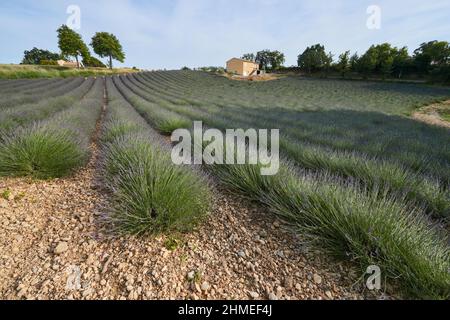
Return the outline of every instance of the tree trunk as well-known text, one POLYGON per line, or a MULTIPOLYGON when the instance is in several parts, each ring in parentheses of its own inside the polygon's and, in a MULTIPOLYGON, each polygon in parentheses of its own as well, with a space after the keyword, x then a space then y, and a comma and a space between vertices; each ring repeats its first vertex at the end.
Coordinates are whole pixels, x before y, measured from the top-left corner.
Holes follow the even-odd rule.
POLYGON ((80 67, 78 55, 76 55, 75 57, 76 59, 77 67, 79 70, 80 67))
POLYGON ((114 68, 113 67, 112 62, 112 55, 109 56, 109 61, 110 69, 114 68))

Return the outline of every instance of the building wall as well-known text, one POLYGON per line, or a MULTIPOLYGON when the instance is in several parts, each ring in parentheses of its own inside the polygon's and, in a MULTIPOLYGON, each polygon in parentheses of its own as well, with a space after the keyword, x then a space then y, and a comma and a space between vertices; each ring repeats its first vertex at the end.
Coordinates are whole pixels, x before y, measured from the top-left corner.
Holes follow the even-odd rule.
POLYGON ((259 65, 254 63, 248 62, 243 61, 238 59, 233 59, 227 62, 227 71, 231 73, 235 73, 239 75, 248 76, 254 71, 259 69, 259 65))
POLYGON ((231 73, 235 73, 241 75, 245 74, 244 73, 244 65, 242 61, 236 60, 231 60, 227 62, 227 71, 231 73))
POLYGON ((259 69, 259 66, 257 64, 246 62, 244 62, 243 65, 243 74, 244 76, 248 76, 252 74, 255 71, 259 69))

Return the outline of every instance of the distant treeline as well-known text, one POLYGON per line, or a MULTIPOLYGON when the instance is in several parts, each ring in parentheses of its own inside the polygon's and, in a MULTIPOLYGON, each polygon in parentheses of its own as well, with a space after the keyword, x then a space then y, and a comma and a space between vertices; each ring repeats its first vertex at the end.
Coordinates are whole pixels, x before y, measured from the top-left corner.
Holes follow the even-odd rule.
POLYGON ((388 43, 371 46, 362 56, 357 53, 352 55, 349 50, 341 54, 336 59, 334 54, 326 51, 324 45, 318 44, 309 47, 302 53, 298 55, 297 66, 287 68, 283 66, 285 62, 285 55, 278 51, 263 50, 255 54, 251 53, 243 55, 243 59, 259 62, 261 69, 269 71, 298 71, 310 74, 320 74, 326 77, 330 74, 337 73, 344 79, 351 74, 357 74, 364 78, 374 77, 403 79, 408 78, 423 78, 435 82, 441 82, 450 83, 450 44, 446 41, 430 41, 423 44, 410 55, 407 47, 397 48, 388 43))

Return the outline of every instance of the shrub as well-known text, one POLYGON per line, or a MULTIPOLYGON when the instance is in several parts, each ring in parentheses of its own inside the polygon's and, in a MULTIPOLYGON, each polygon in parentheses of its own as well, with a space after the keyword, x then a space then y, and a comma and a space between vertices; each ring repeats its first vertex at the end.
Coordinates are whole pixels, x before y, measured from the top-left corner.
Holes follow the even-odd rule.
POLYGON ((188 169, 172 165, 169 156, 148 142, 149 137, 138 133, 119 137, 112 143, 104 147, 107 179, 112 184, 114 191, 115 212, 111 218, 118 231, 138 235, 149 233, 170 232, 176 231, 183 232, 192 230, 208 213, 210 197, 206 182, 188 169))
POLYGON ((102 166, 107 180, 113 194, 114 210, 108 220, 112 225, 114 231, 127 234, 140 235, 151 233, 170 232, 184 232, 192 230, 204 219, 208 212, 210 207, 211 196, 207 181, 197 173, 187 168, 173 165, 168 151, 162 147, 156 134, 150 130, 144 119, 122 98, 111 80, 107 80, 107 86, 110 99, 107 116, 102 135, 102 166))
POLYGON ((7 176, 29 176, 42 179, 62 177, 69 174, 87 161, 89 154, 90 139, 95 130, 97 120, 100 115, 103 97, 103 79, 97 79, 94 86, 84 99, 77 103, 67 110, 63 111, 44 121, 36 122, 32 125, 9 133, 0 142, 0 175, 7 176))
POLYGON ((44 127, 31 127, 23 130, 3 140, 0 146, 0 176, 30 176, 39 179, 48 179, 60 177, 67 175, 75 168, 79 167, 86 159, 86 154, 85 150, 80 149, 77 142, 73 137, 73 132, 65 130, 60 130, 48 129, 44 127))
POLYGON ((41 60, 40 63, 40 65, 57 66, 58 64, 58 62, 54 60, 41 60))
POLYGON ((214 166, 210 168, 213 174, 231 189, 267 206, 276 214, 288 221, 303 236, 307 237, 321 248, 327 250, 335 256, 351 260, 360 266, 363 274, 369 265, 378 265, 382 270, 385 277, 400 287, 406 293, 416 297, 449 299, 450 295, 450 254, 445 238, 431 228, 423 218, 423 213, 409 205, 403 205, 403 199, 395 199, 387 194, 376 191, 361 192, 360 188, 350 186, 345 187, 322 176, 300 176, 291 168, 283 166, 278 176, 260 176, 260 166, 241 165, 239 166, 214 166))

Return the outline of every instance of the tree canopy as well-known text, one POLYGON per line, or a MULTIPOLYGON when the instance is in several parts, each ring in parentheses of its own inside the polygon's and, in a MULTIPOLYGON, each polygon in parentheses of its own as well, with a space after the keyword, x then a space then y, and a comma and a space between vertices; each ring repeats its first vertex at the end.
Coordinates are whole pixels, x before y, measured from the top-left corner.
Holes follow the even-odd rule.
POLYGON ((90 56, 83 58, 83 65, 87 67, 104 68, 106 68, 106 66, 103 62, 96 58, 91 56, 90 56))
POLYGON ((57 30, 58 36, 58 45, 61 51, 62 56, 67 57, 71 56, 76 58, 77 64, 79 64, 79 56, 86 58, 90 56, 89 50, 87 46, 82 39, 81 35, 76 32, 65 25, 63 25, 57 30))
POLYGON ((242 57, 243 60, 254 61, 255 61, 256 57, 254 53, 246 53, 248 54, 244 54, 242 57))
POLYGON ((112 59, 116 60, 120 62, 124 62, 125 58, 125 54, 123 50, 122 46, 116 36, 112 34, 105 32, 97 32, 92 39, 91 45, 93 48, 96 54, 103 58, 108 56, 109 60, 109 67, 112 68, 112 59))
MULTIPOLYGON (((258 52, 257 51, 256 57, 254 54, 250 54, 244 55, 248 58, 253 58, 252 62, 253 61, 259 63, 260 67, 260 69, 269 70, 276 70, 280 68, 284 64, 285 60, 285 55, 282 53, 278 51, 263 50, 258 52)), ((245 60, 249 60, 251 59, 247 59, 245 60)))
POLYGON ((346 51, 346 52, 342 54, 339 56, 339 60, 336 66, 338 71, 340 72, 343 78, 345 78, 346 73, 348 73, 349 72, 351 67, 350 60, 350 51, 346 51))
POLYGON ((24 57, 21 63, 22 64, 38 65, 41 64, 41 61, 55 61, 59 59, 60 59, 60 55, 56 53, 51 52, 47 50, 39 49, 35 47, 34 48, 28 51, 24 51, 24 57))
POLYGON ((450 62, 450 47, 448 42, 444 41, 429 41, 431 42, 424 43, 417 49, 414 52, 414 57, 417 65, 420 70, 425 71, 429 71, 434 66, 441 66, 450 62))
POLYGON ((318 44, 312 46, 307 48, 303 53, 298 56, 298 66, 302 69, 306 70, 310 73, 314 71, 319 71, 325 68, 329 62, 330 58, 325 51, 325 46, 318 44))

